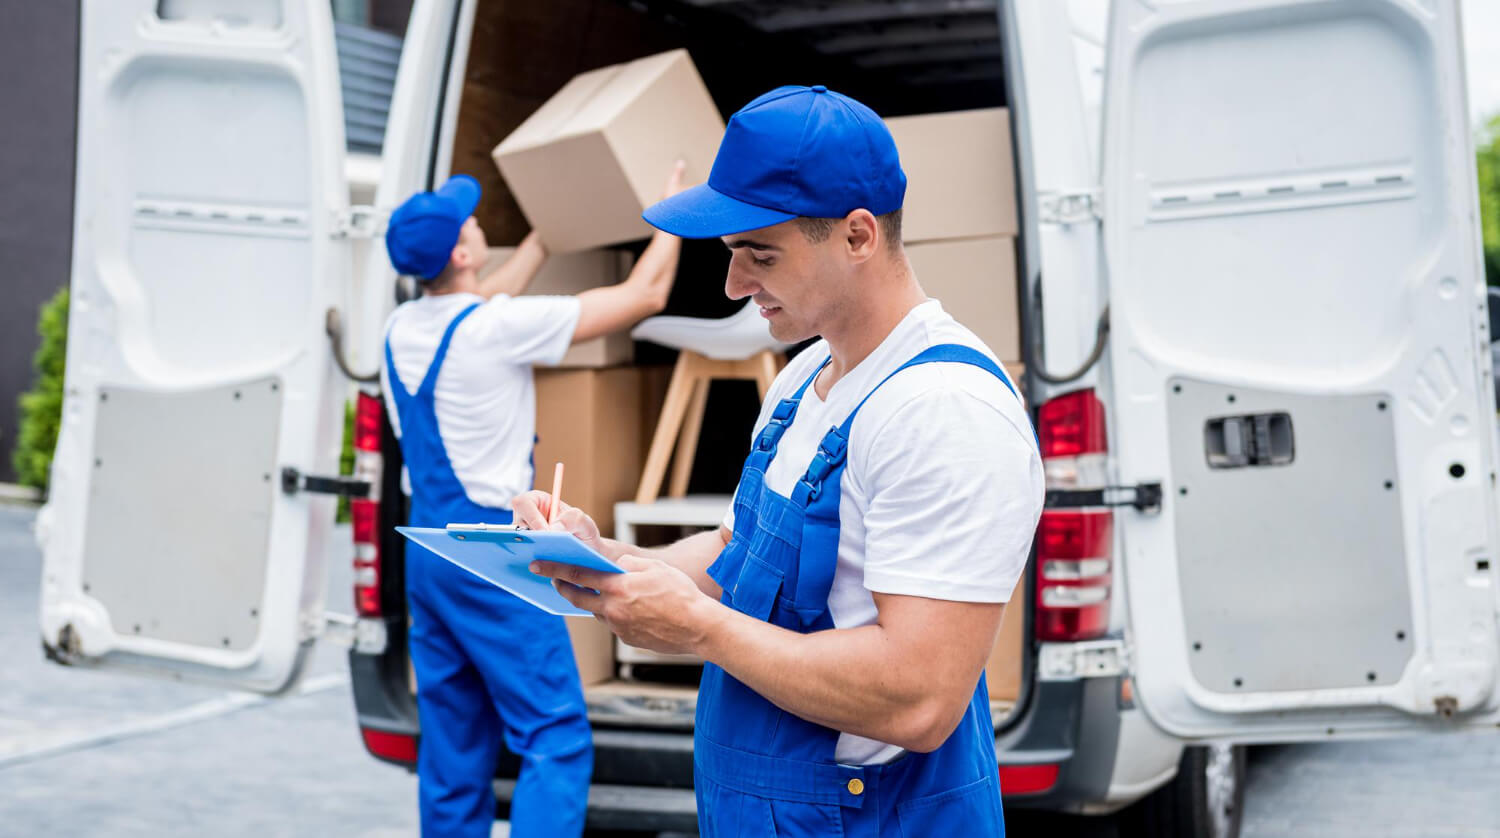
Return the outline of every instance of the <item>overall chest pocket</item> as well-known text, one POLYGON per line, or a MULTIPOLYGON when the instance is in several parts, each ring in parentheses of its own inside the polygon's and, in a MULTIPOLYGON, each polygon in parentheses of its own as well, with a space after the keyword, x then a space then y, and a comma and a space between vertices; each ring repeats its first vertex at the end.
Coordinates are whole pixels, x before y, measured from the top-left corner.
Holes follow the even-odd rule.
POLYGON ((750 553, 745 558, 731 592, 732 602, 735 609, 762 621, 769 621, 783 584, 783 572, 750 553))

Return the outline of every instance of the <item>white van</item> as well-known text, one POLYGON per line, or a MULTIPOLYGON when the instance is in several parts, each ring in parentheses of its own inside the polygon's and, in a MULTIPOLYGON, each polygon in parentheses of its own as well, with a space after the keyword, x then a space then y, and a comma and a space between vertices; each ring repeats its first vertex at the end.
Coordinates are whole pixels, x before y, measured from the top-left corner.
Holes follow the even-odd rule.
MULTIPOLYGON (((1466 112, 1457 0, 1118 0, 1113 4, 1043 0, 912 0, 847 3, 572 0, 531 6, 478 0, 417 0, 405 37, 374 208, 349 207, 338 67, 328 3, 281 0, 87 0, 83 6, 72 296, 65 407, 49 502, 37 525, 45 556, 40 628, 48 653, 61 663, 117 668, 267 692, 287 690, 324 627, 324 567, 335 508, 327 490, 366 495, 355 501, 357 619, 350 657, 362 736, 375 756, 410 765, 419 731, 406 661, 398 452, 373 390, 360 393, 355 479, 333 476, 348 382, 338 366, 372 370, 398 281, 381 257, 355 276, 355 248, 373 246, 383 210, 449 174, 466 102, 507 80, 466 78, 465 67, 517 7, 541 17, 584 8, 646 22, 610 31, 643 54, 678 44, 701 51, 759 45, 761 60, 741 69, 761 89, 781 82, 779 56, 808 50, 849 70, 843 91, 865 99, 879 66, 907 73, 910 111, 1003 104, 1011 109, 1020 213, 1020 329, 1027 347, 1026 388, 1046 454, 1049 494, 1016 642, 996 653, 1021 679, 1018 699, 995 705, 1002 785, 1009 804, 1102 814, 1124 809, 1153 834, 1235 835, 1243 797, 1241 743, 1480 731, 1500 725, 1496 570, 1496 437, 1473 156, 1466 112), (674 45, 640 32, 677 32, 674 45)), ((617 678, 588 688, 598 751, 591 824, 646 829, 692 825, 692 686, 617 678)), ((503 811, 516 767, 506 759, 496 777, 503 811)))

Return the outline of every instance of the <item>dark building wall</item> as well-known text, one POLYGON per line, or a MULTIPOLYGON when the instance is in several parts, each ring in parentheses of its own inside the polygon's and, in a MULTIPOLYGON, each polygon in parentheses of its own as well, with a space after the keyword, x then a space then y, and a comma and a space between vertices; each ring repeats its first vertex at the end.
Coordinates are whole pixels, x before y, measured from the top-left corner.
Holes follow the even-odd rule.
POLYGON ((0 307, 0 482, 14 481, 11 456, 18 420, 17 397, 31 385, 31 358, 38 341, 35 328, 38 310, 43 302, 68 282, 70 269, 77 90, 79 4, 74 0, 0 0, 0 112, 8 115, 0 133, 0 264, 6 273, 0 281, 4 302, 0 307))

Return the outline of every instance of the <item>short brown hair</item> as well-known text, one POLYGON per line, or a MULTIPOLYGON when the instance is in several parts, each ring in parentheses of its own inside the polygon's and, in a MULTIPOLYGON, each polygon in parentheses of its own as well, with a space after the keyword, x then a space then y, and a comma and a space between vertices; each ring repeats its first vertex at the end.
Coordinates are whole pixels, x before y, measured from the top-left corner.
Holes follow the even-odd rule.
MULTIPOLYGON (((798 217, 796 221, 801 232, 810 243, 817 244, 826 241, 832 233, 835 224, 842 219, 810 217, 798 217)), ((892 212, 877 216, 876 218, 887 247, 894 251, 900 244, 902 235, 902 208, 892 212)))

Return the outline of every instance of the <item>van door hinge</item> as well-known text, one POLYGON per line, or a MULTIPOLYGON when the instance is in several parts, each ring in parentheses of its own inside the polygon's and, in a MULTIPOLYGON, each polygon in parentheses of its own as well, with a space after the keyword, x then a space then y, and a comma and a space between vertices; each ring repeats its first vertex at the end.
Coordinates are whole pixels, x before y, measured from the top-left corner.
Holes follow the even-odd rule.
POLYGON ((281 483, 282 491, 289 495, 301 492, 338 495, 354 498, 365 498, 371 495, 371 482, 361 479, 339 476, 331 477, 327 476, 305 475, 294 467, 283 467, 281 474, 281 483))
POLYGON ((1045 492, 1044 508, 1111 507, 1131 506, 1141 512, 1154 512, 1160 510, 1162 502, 1162 485, 1154 482, 1138 484, 1134 486, 1115 486, 1087 489, 1056 489, 1045 492))
POLYGON ((1087 189, 1068 189, 1040 191, 1038 195, 1038 218, 1041 223, 1062 225, 1063 226, 1097 220, 1102 217, 1100 210, 1100 192, 1096 187, 1087 189))
POLYGON ((1118 677, 1129 673, 1129 659, 1128 648, 1121 638, 1107 638, 1102 640, 1072 643, 1043 643, 1039 645, 1037 676, 1044 681, 1066 681, 1084 678, 1118 677))
POLYGON ((376 238, 382 235, 390 213, 371 206, 358 205, 336 210, 333 214, 331 232, 332 238, 366 239, 376 238))

